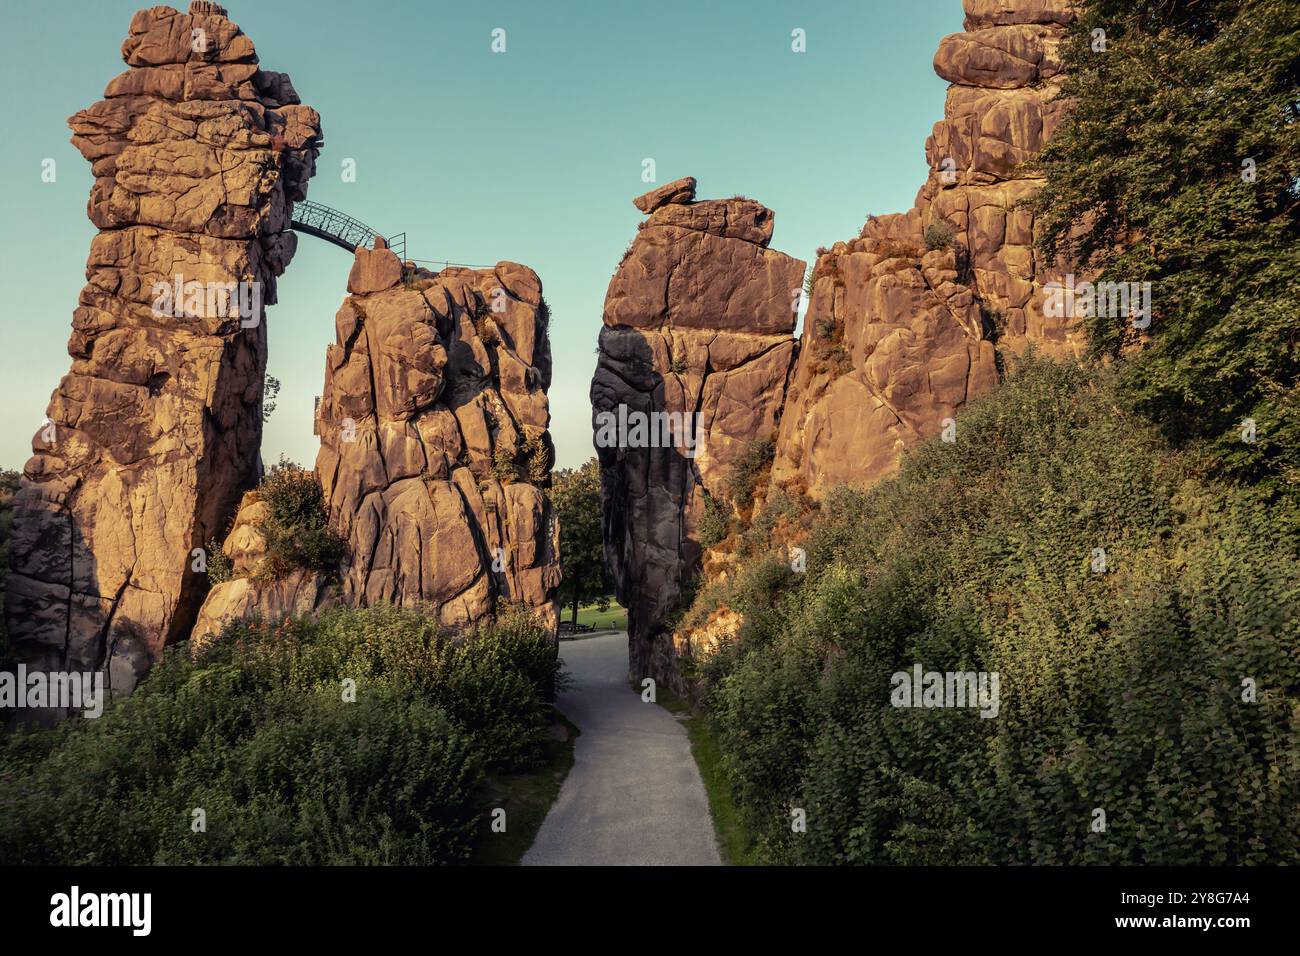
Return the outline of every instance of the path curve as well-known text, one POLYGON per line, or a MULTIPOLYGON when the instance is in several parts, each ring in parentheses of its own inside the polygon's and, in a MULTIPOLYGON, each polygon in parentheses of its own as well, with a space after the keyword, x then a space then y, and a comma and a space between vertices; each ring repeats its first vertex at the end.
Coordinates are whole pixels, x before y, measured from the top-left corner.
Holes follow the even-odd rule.
POLYGON ((560 651, 573 685, 557 699, 558 708, 582 731, 576 742, 575 762, 534 843, 521 862, 525 865, 717 865, 721 864, 706 796, 685 729, 664 707, 646 702, 628 685, 628 637, 624 634, 562 642, 560 651))

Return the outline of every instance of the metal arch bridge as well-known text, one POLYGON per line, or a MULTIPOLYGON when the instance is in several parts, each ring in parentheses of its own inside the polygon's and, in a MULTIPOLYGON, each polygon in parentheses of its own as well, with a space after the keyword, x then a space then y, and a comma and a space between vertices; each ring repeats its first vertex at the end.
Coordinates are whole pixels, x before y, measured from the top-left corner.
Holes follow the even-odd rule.
MULTIPOLYGON (((291 219, 293 230, 314 236, 336 245, 353 254, 359 245, 372 249, 375 238, 382 236, 376 230, 336 209, 313 202, 303 201, 293 204, 291 219)), ((385 237, 386 244, 401 259, 405 259, 406 233, 385 237)))
MULTIPOLYGON (((291 226, 296 231, 317 237, 346 250, 351 254, 360 246, 372 249, 375 238, 382 235, 372 228, 345 213, 319 203, 304 201, 292 204, 291 226)), ((402 261, 446 267, 456 266, 477 269, 494 268, 489 264, 473 264, 438 260, 406 259, 406 232, 384 237, 386 244, 402 261)))

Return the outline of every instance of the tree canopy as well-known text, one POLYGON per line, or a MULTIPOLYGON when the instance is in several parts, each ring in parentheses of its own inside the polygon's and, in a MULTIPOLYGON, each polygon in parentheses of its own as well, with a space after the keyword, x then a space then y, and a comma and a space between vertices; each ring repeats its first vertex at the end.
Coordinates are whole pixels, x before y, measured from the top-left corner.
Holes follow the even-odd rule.
POLYGON ((601 521, 600 474, 598 462, 593 458, 577 469, 562 469, 554 473, 550 496, 560 522, 560 541, 562 580, 559 593, 562 605, 572 608, 573 619, 576 623, 578 607, 584 602, 605 597, 613 591, 613 584, 605 569, 601 521))
POLYGON ((1158 425, 1176 445, 1208 453, 1207 460, 1228 476, 1268 484, 1281 494, 1300 497, 1300 391, 1297 386, 1297 350, 1300 346, 1300 99, 1300 5, 1282 0, 1086 0, 1062 54, 1069 73, 1062 93, 1073 103, 1038 162, 1048 182, 1035 201, 1043 229, 1042 252, 1098 271, 1100 281, 1153 283, 1153 323, 1146 337, 1121 318, 1088 319, 1089 342, 1095 356, 1120 357, 1120 398, 1158 425))

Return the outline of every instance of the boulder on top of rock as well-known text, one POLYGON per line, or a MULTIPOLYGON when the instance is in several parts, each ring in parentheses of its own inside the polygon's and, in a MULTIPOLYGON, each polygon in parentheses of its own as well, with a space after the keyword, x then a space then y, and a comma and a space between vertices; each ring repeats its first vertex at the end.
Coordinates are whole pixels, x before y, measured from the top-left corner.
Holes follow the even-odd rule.
POLYGON ((1072 0, 962 0, 965 13, 965 29, 969 31, 988 26, 1015 24, 1053 24, 1064 25, 1073 21, 1075 15, 1072 0))
POLYGON ((697 182, 695 178, 687 176, 666 184, 633 199, 634 205, 645 214, 651 213, 663 206, 671 204, 685 204, 693 201, 697 182))
POLYGON ((397 286, 402 280, 402 263, 395 253, 389 250, 383 237, 376 237, 373 249, 367 249, 363 246, 357 246, 354 262, 348 277, 347 288, 350 293, 357 295, 365 295, 383 291, 397 286))
POLYGON ((607 326, 716 330, 789 335, 797 320, 794 304, 803 285, 804 263, 767 247, 774 226, 771 210, 754 200, 739 198, 660 207, 641 225, 634 242, 608 287, 603 320, 607 326))

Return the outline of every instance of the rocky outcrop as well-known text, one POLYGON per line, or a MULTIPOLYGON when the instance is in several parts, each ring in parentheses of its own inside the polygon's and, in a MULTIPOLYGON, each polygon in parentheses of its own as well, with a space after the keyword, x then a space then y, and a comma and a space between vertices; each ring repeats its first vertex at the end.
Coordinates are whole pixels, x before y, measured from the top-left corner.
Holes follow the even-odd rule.
POLYGON ((673 610, 705 568, 711 580, 728 572, 726 547, 702 555, 719 522, 702 527, 710 508, 738 509, 733 481, 739 468, 754 469, 753 442, 776 438, 769 481, 779 488, 817 498, 838 484, 868 485, 895 469, 905 448, 938 435, 971 400, 994 389, 1009 364, 1030 345, 1050 355, 1079 354, 1084 344, 1072 318, 1045 315, 1045 286, 1063 272, 1036 254, 1034 213, 1022 203, 1042 186, 1026 168, 1061 119, 1059 47, 1073 13, 1063 0, 965 0, 965 31, 942 40, 933 66, 950 84, 944 113, 925 146, 932 173, 909 212, 870 218, 857 238, 819 251, 798 351, 789 342, 802 264, 769 250, 772 213, 750 200, 695 203, 693 178, 666 184, 634 201, 648 216, 609 286, 592 398, 603 483, 606 554, 630 617, 632 678, 651 677, 683 690, 677 657, 701 654, 740 626, 732 610, 689 634, 665 635, 673 610), (635 411, 700 411, 698 453, 631 444, 601 445, 600 418, 623 406, 635 411))
POLYGON ((548 432, 550 367, 547 309, 538 276, 526 266, 504 261, 492 269, 447 268, 437 274, 410 268, 404 279, 400 260, 380 242, 374 250, 359 249, 349 280, 349 293, 336 317, 337 341, 327 350, 325 382, 316 425, 322 444, 316 464, 332 526, 347 542, 348 554, 342 574, 342 600, 353 607, 384 603, 425 607, 448 627, 463 627, 489 615, 499 599, 523 602, 554 628, 558 618, 558 526, 546 493, 554 454, 548 432))
POLYGON ((91 164, 94 180, 87 212, 97 228, 68 348, 73 364, 51 399, 18 495, 7 601, 8 628, 19 658, 44 669, 106 669, 112 689, 129 690, 170 640, 187 636, 208 586, 196 568, 191 552, 224 530, 242 494, 257 478, 266 347, 264 305, 275 302, 275 281, 295 253, 289 204, 304 198, 320 140, 319 116, 300 102, 286 75, 260 69, 252 43, 215 3, 195 2, 186 15, 163 5, 136 13, 121 51, 129 69, 109 83, 103 100, 71 117, 73 142, 91 164))
POLYGON ((605 302, 598 365, 591 388, 596 445, 602 471, 602 506, 607 558, 620 602, 629 608, 630 672, 635 681, 647 676, 677 685, 671 642, 660 633, 664 620, 688 593, 699 573, 702 550, 700 530, 708 509, 726 507, 725 482, 753 442, 775 437, 795 345, 792 335, 805 263, 769 248, 773 225, 772 211, 750 199, 694 201, 695 180, 683 179, 633 200, 648 215, 611 281, 605 302))
POLYGON ((245 494, 221 550, 229 566, 229 579, 214 585, 203 603, 191 634, 190 645, 191 653, 198 653, 231 620, 256 618, 277 622, 289 617, 307 615, 339 603, 340 591, 332 574, 306 569, 297 569, 277 578, 269 576, 264 565, 269 547, 261 529, 269 516, 269 507, 254 490, 245 494))
POLYGON ((1045 316, 1043 286, 1062 274, 1034 251, 1034 213, 1020 204, 1042 185, 1021 167, 1039 151, 1061 117, 1059 43, 1072 14, 1062 0, 965 0, 966 31, 944 38, 934 59, 935 72, 951 82, 944 113, 925 146, 931 174, 910 212, 870 218, 858 238, 819 252, 797 365, 783 415, 773 476, 778 483, 818 496, 837 483, 867 484, 894 470, 904 448, 936 435, 960 407, 994 387, 1007 362, 1031 344, 1044 354, 1078 354, 1084 345, 1073 319, 1045 316))

